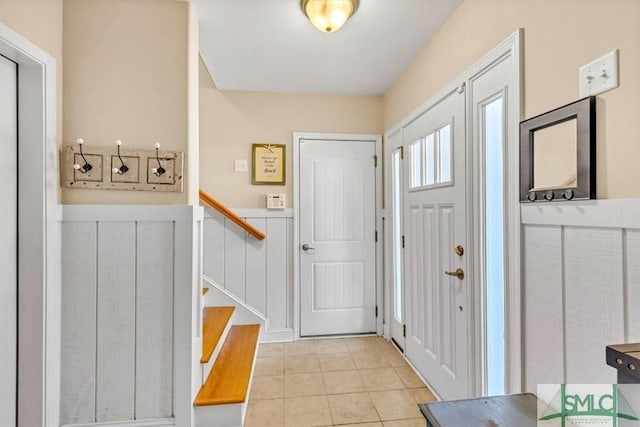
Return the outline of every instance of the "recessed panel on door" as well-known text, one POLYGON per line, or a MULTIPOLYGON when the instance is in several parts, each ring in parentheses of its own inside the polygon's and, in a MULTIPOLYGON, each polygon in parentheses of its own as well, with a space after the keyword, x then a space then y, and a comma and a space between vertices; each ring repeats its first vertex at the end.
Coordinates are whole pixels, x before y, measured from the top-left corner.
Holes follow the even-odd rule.
MULTIPOLYGON (((455 247, 455 219, 453 206, 440 206, 438 210, 439 216, 439 243, 437 251, 441 259, 438 267, 436 271, 441 272, 449 269, 449 266, 455 265, 455 255, 451 248, 455 247)), ((457 312, 455 310, 443 310, 440 320, 441 342, 441 347, 440 360, 443 367, 452 377, 455 377, 456 367, 456 357, 455 339, 457 326, 455 317, 457 312)), ((439 306, 444 307, 455 307, 456 301, 455 291, 459 281, 456 277, 447 275, 441 273, 436 276, 441 282, 440 290, 441 288, 439 306)))
POLYGON ((364 309, 364 275, 362 262, 345 262, 337 263, 334 262, 330 263, 315 263, 313 266, 313 311, 325 311, 359 309, 364 309))
POLYGON ((332 158, 313 161, 313 230, 313 241, 317 242, 326 241, 353 241, 358 242, 363 240, 364 212, 364 176, 361 163, 355 158, 332 158))

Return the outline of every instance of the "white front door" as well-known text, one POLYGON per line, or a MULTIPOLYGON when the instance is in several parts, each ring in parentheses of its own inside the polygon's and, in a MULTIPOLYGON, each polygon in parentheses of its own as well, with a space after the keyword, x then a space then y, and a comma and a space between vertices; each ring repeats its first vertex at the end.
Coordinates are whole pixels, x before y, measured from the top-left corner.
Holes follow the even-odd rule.
POLYGON ((375 257, 376 203, 376 178, 374 160, 376 153, 376 145, 374 140, 325 140, 301 139, 299 155, 299 198, 300 336, 369 333, 376 331, 376 261, 375 257))
POLYGON ((16 425, 17 321, 17 64, 0 56, 0 182, 2 186, 0 193, 0 271, 2 275, 0 287, 0 426, 16 425))
POLYGON ((391 338, 399 348, 404 351, 405 345, 404 329, 405 321, 405 313, 404 302, 405 298, 403 256, 404 251, 403 244, 403 206, 404 180, 402 136, 403 131, 399 130, 384 141, 387 148, 387 173, 389 177, 388 199, 387 203, 388 211, 386 226, 390 228, 387 238, 389 239, 388 245, 391 262, 389 271, 391 288, 389 299, 391 308, 390 313, 389 331, 391 338))
POLYGON ((440 396, 445 400, 465 398, 470 396, 468 337, 468 326, 471 313, 468 281, 464 274, 468 271, 467 254, 467 224, 465 144, 465 96, 463 91, 454 90, 442 100, 404 128, 405 174, 404 213, 406 304, 406 355, 440 396))

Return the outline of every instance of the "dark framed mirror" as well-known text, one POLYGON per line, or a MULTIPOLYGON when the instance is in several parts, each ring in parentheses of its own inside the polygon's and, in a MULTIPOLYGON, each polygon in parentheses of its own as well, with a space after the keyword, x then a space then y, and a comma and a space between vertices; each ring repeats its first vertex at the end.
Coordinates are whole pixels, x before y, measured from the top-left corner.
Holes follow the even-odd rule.
POLYGON ((520 202, 556 201, 596 199, 596 99, 591 96, 521 122, 520 127, 520 202))

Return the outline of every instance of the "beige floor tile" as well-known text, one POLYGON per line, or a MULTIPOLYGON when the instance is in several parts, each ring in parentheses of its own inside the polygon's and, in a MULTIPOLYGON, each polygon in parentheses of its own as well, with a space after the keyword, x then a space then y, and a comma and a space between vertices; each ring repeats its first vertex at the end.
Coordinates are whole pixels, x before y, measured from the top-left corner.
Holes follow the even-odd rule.
POLYGON ((380 422, 373 422, 371 423, 365 423, 349 424, 345 424, 339 426, 341 427, 383 427, 383 424, 380 422))
POLYGON ((244 425, 244 427, 282 427, 284 424, 284 399, 273 399, 271 400, 262 400, 250 402, 248 407, 244 425))
POLYGON ((256 359, 255 370, 254 377, 265 376, 284 375, 284 358, 277 358, 268 357, 256 359))
POLYGON ((386 358, 385 358, 381 352, 374 350, 370 350, 368 351, 363 351, 352 353, 352 357, 358 369, 380 368, 385 367, 389 367, 390 365, 386 358))
POLYGON ((417 404, 409 391, 410 390, 394 390, 370 392, 370 395, 380 416, 383 421, 388 420, 419 418, 422 416, 417 404))
POLYGON ((438 401, 428 388, 422 388, 408 389, 417 403, 422 403, 433 402, 438 401))
POLYGON ((376 369, 368 369, 360 370, 360 374, 366 389, 370 391, 389 390, 404 389, 405 387, 399 376, 398 376, 393 368, 380 368, 376 369))
POLYGON ((344 353, 349 351, 345 339, 327 339, 325 340, 319 340, 315 341, 316 345, 316 350, 318 354, 344 353))
POLYGON ((291 374, 287 373, 285 377, 284 386, 284 393, 285 397, 297 397, 304 396, 325 395, 326 393, 322 373, 305 373, 291 374))
POLYGON ((318 355, 303 355, 301 356, 286 356, 285 361, 285 369, 286 373, 298 373, 321 372, 318 355))
POLYGON ((284 397, 284 375, 277 375, 275 376, 254 376, 251 387, 250 400, 258 400, 282 398, 284 397))
POLYGON ((352 370, 350 371, 345 371, 323 372, 323 376, 327 394, 336 394, 343 393, 362 392, 366 390, 358 370, 352 370))
POLYGON ((423 427, 425 423, 416 404, 436 400, 411 369, 394 345, 379 337, 359 337, 321 340, 300 341, 293 343, 269 343, 260 345, 251 392, 245 427, 266 427, 279 426, 302 427, 308 426, 373 427, 423 427))
POLYGON ((382 350, 381 353, 390 365, 394 367, 401 367, 408 366, 408 364, 400 352, 394 346, 393 348, 382 350))
POLYGON ((406 388, 418 388, 426 386, 419 377, 415 373, 412 368, 407 366, 408 367, 398 367, 394 368, 396 372, 402 381, 406 388))
POLYGON ((286 398, 284 402, 284 425, 287 427, 300 427, 327 426, 333 424, 328 401, 326 396, 310 396, 306 397, 286 398))
POLYGON ((350 352, 355 353, 365 351, 376 351, 380 348, 378 347, 379 341, 378 337, 362 337, 360 338, 349 338, 345 339, 350 352))
POLYGON ((425 418, 415 418, 406 420, 384 421, 383 425, 385 427, 424 427, 426 423, 425 418))
POLYGON ((328 398, 334 424, 339 424, 378 421, 380 420, 374 405, 368 393, 364 392, 362 393, 355 393, 335 395, 329 395, 328 398))
POLYGON ((391 349, 395 348, 395 345, 390 341, 389 341, 382 337, 376 337, 378 338, 376 342, 380 350, 384 350, 391 349))
POLYGON ((321 368, 322 371, 326 372, 331 371, 351 370, 357 368, 350 353, 335 353, 331 354, 320 354, 318 355, 321 368))
POLYGON ((268 357, 284 357, 284 343, 265 343, 259 345, 257 357, 259 358, 268 357))
POLYGON ((285 355, 288 356, 313 355, 317 354, 315 341, 311 340, 305 340, 303 341, 297 341, 285 343, 285 355))

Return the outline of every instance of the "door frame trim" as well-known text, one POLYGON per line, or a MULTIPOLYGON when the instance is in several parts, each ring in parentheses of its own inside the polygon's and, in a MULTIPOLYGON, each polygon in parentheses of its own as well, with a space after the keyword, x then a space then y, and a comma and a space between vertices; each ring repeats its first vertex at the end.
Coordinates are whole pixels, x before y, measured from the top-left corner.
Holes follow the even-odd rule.
MULTIPOLYGON (((522 293, 521 270, 521 230, 519 192, 519 171, 517 167, 513 167, 508 170, 507 225, 506 230, 510 239, 507 251, 510 255, 507 267, 508 274, 505 292, 505 324, 508 329, 505 332, 505 380, 507 393, 516 393, 521 391, 523 366, 522 361, 522 293)), ((397 131, 405 127, 439 102, 454 90, 465 90, 466 103, 465 110, 467 116, 466 125, 467 139, 472 136, 471 107, 469 82, 488 70, 506 57, 512 57, 514 61, 514 73, 512 77, 515 89, 514 98, 507 111, 507 130, 509 135, 516 135, 515 147, 509 154, 507 162, 515 164, 519 162, 519 146, 517 138, 519 126, 523 110, 523 29, 519 28, 501 43, 438 91, 425 102, 385 132, 385 139, 397 131)), ((468 326, 470 359, 469 372, 473 374, 470 383, 470 395, 479 396, 483 394, 484 369, 483 346, 484 329, 483 324, 483 291, 480 280, 471 280, 482 272, 475 259, 470 259, 469 266, 472 270, 468 276, 470 281, 472 305, 471 321, 468 326)), ((467 182, 467 201, 468 211, 472 218, 475 211, 474 198, 469 194, 471 175, 467 182)), ((467 246, 475 248, 478 233, 470 223, 467 246)), ((476 162, 471 156, 471 144, 467 144, 467 164, 469 168, 476 162)), ((388 322, 390 314, 386 309, 383 316, 388 322)), ((385 289, 386 294, 391 289, 385 289)))
POLYGON ((376 302, 379 314, 376 319, 376 331, 379 336, 383 333, 384 294, 383 277, 383 258, 384 240, 382 224, 382 171, 383 167, 382 136, 373 134, 322 133, 293 132, 293 173, 292 177, 293 189, 293 311, 293 334, 294 340, 300 340, 300 324, 301 320, 300 311, 300 289, 299 248, 300 244, 299 237, 299 219, 300 205, 299 201, 300 153, 300 141, 304 139, 309 140, 354 141, 370 141, 375 143, 375 150, 378 161, 376 169, 375 197, 376 215, 375 222, 378 233, 378 240, 375 245, 376 253, 376 302))
MULTIPOLYGON (((393 224, 391 221, 393 214, 393 204, 391 186, 392 173, 391 156, 394 150, 389 141, 393 138, 400 136, 400 146, 402 146, 403 128, 399 128, 394 131, 386 133, 384 139, 384 162, 385 190, 384 194, 385 198, 384 219, 384 258, 385 262, 384 269, 384 307, 388 307, 388 310, 384 310, 382 315, 384 323, 383 335, 390 340, 393 339, 391 327, 394 307, 393 309, 392 295, 395 291, 393 287, 394 286, 393 267, 394 258, 393 237, 393 224)), ((406 284, 404 281, 404 267, 403 269, 403 299, 402 306, 403 324, 406 324, 406 309, 404 299, 406 284)), ((403 344, 403 352, 406 348, 406 336, 403 344)), ((405 173, 403 164, 403 183, 405 173)), ((402 227, 404 233, 404 223, 402 222, 402 227)), ((404 253, 402 256, 404 266, 404 253)), ((404 204, 404 198, 401 203, 404 204)))
POLYGON ((60 303, 60 209, 58 204, 57 153, 57 111, 56 62, 54 58, 10 28, 0 22, 0 53, 18 64, 18 177, 19 186, 18 205, 19 212, 18 241, 18 312, 22 314, 19 319, 18 409, 19 425, 59 426, 61 308, 60 303))

